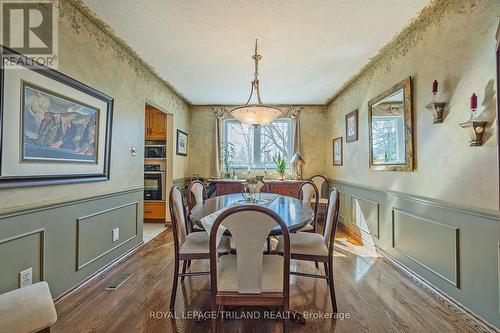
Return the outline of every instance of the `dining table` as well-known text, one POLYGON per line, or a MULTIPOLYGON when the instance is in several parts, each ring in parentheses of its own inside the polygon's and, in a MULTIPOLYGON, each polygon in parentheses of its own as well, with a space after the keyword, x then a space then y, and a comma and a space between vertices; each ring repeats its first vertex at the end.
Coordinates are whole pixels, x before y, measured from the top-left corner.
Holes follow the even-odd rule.
MULTIPOLYGON (((231 194, 213 197, 198 203, 191 209, 189 217, 193 223, 204 229, 202 219, 205 217, 228 207, 240 205, 257 205, 266 207, 270 209, 280 216, 284 223, 287 227, 289 232, 296 232, 314 220, 314 213, 310 206, 298 199, 291 197, 270 193, 264 193, 254 194, 254 198, 256 202, 252 202, 242 193, 231 194)), ((270 236, 275 236, 283 234, 279 225, 278 225, 271 231, 270 236)))

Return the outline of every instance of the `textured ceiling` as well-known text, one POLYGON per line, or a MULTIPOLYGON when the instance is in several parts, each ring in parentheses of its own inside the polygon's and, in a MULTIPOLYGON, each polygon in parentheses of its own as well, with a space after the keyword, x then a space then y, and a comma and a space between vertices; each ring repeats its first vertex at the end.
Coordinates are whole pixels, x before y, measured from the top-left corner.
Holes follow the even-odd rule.
POLYGON ((264 57, 259 66, 262 98, 265 103, 282 104, 323 104, 384 45, 389 42, 430 0, 213 0, 209 1, 181 0, 82 0, 165 79, 193 104, 237 104, 246 102, 253 73, 252 57, 255 37, 259 39, 259 53, 264 57))

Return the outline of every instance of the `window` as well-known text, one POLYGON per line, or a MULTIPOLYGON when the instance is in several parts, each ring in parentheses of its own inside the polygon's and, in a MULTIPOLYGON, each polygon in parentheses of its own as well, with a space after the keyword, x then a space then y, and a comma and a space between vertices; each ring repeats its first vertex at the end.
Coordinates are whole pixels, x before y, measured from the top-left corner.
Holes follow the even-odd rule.
POLYGON ((238 120, 232 119, 228 119, 224 121, 224 144, 230 153, 228 158, 231 168, 240 169, 245 169, 249 167, 259 169, 273 169, 275 166, 273 161, 273 157, 279 154, 284 157, 288 164, 291 157, 292 127, 290 119, 279 119, 265 126, 254 127, 254 126, 241 124, 238 120))

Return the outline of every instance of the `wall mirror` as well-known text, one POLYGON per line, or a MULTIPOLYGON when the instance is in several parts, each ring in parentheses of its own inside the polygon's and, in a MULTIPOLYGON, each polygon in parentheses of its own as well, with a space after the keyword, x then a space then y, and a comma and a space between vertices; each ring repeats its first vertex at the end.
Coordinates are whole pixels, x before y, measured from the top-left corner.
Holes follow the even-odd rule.
POLYGON ((368 104, 369 136, 369 158, 371 170, 402 171, 413 171, 413 138, 412 115, 411 77, 409 77, 371 100, 368 104))

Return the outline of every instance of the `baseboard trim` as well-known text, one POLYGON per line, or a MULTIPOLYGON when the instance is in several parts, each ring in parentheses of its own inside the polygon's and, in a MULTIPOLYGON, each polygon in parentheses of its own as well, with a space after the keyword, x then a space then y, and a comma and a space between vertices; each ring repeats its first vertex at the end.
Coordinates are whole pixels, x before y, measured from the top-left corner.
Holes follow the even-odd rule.
POLYGON ((467 322, 473 327, 475 332, 488 333, 500 333, 500 330, 479 316, 475 314, 469 309, 455 300, 451 298, 423 279, 400 263, 393 257, 379 247, 376 247, 377 252, 381 255, 382 259, 384 260, 392 266, 431 297, 450 310, 456 315, 467 322))
POLYGON ((55 299, 54 300, 55 305, 57 310, 63 302, 83 289, 90 284, 96 279, 110 270, 117 265, 136 253, 143 248, 145 244, 142 240, 141 243, 135 246, 131 249, 125 253, 109 263, 88 277, 80 283, 70 289, 66 291, 55 299))

